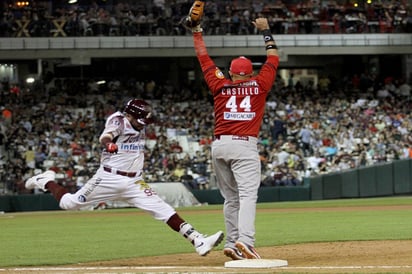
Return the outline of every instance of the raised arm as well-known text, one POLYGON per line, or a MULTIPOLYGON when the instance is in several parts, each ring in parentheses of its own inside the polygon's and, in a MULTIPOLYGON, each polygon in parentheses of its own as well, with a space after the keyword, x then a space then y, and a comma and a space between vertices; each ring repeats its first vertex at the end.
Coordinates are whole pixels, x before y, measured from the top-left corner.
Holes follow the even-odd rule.
POLYGON ((265 43, 267 56, 272 55, 278 56, 277 46, 275 41, 271 33, 267 18, 257 18, 256 20, 252 22, 257 29, 258 30, 263 34, 263 36, 265 43))

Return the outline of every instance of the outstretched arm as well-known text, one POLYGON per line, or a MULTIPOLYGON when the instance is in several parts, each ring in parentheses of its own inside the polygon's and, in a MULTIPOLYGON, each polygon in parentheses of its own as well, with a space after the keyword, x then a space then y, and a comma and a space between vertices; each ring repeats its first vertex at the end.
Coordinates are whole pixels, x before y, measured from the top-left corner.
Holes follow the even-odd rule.
POLYGON ((257 18, 256 20, 252 22, 257 29, 263 34, 264 39, 266 48, 267 56, 273 55, 278 56, 278 52, 277 49, 278 49, 271 33, 267 18, 257 18))
MULTIPOLYGON (((218 73, 218 75, 224 75, 220 73, 217 72, 219 71, 214 62, 209 55, 204 41, 203 39, 202 32, 193 32, 193 36, 194 46, 197 58, 201 67, 202 71, 205 75, 205 76, 211 73, 216 74, 214 73, 218 73)), ((211 85, 210 81, 207 85, 211 85)))
POLYGON ((203 40, 202 33, 203 30, 201 26, 201 21, 203 16, 204 10, 204 1, 196 0, 192 5, 187 17, 182 21, 183 26, 184 26, 192 32, 194 41, 194 45, 197 57, 207 55, 207 52, 205 44, 203 40))
POLYGON ((204 10, 204 1, 196 0, 193 4, 190 10, 188 15, 183 22, 184 26, 192 31, 195 51, 203 72, 207 71, 211 67, 216 67, 208 54, 206 46, 203 37, 202 32, 203 30, 201 26, 201 20, 203 16, 204 10))
POLYGON ((198 58, 202 57, 200 56, 204 56, 208 55, 207 50, 205 43, 203 39, 202 32, 193 32, 193 38, 195 51, 198 58))

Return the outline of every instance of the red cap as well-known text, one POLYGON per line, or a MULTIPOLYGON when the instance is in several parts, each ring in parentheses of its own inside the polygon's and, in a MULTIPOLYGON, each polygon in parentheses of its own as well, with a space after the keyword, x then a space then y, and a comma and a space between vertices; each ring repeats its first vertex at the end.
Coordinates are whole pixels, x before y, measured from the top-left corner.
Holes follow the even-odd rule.
POLYGON ((250 74, 253 72, 253 68, 252 63, 249 59, 243 56, 241 56, 237 58, 232 60, 230 68, 230 71, 235 74, 241 75, 242 76, 250 74))

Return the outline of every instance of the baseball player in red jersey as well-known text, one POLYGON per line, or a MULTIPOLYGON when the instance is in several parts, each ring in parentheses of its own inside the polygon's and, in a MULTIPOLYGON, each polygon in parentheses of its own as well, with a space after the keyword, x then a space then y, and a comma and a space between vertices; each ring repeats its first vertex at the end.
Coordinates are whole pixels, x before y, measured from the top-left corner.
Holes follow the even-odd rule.
POLYGON ((261 180, 261 171, 257 145, 257 139, 265 109, 266 98, 275 80, 279 59, 276 44, 270 32, 267 18, 258 18, 251 23, 263 34, 267 58, 257 75, 254 75, 251 61, 243 56, 232 60, 229 73, 231 79, 227 79, 209 56, 203 38, 199 15, 203 15, 196 6, 196 1, 184 23, 192 30, 196 54, 204 75, 205 80, 214 98, 214 111, 215 117, 214 140, 212 144, 212 160, 216 174, 218 187, 224 199, 224 212, 226 231, 226 239, 223 253, 234 260, 245 259, 260 259, 259 255, 254 248, 255 240, 255 222, 257 195, 261 180))
POLYGON ((109 116, 99 140, 104 149, 101 158, 101 165, 95 174, 83 187, 73 194, 68 193, 66 189, 55 182, 55 172, 51 170, 46 171, 27 180, 25 186, 29 189, 37 188, 50 191, 59 203, 60 208, 67 210, 75 210, 88 205, 92 205, 111 200, 122 200, 135 207, 144 210, 149 213, 156 219, 164 222, 191 242, 195 247, 196 252, 202 256, 206 255, 223 240, 224 234, 220 231, 208 237, 200 233, 180 217, 173 208, 159 197, 142 178, 142 173, 144 161, 145 135, 144 127, 154 121, 151 106, 145 101, 137 99, 131 99, 125 106, 123 111, 118 111, 109 116))

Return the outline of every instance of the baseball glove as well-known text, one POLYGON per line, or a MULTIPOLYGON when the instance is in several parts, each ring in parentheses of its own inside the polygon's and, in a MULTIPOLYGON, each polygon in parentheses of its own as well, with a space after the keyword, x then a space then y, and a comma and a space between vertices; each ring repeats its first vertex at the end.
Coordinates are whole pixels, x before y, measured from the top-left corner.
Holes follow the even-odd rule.
POLYGON ((192 6, 187 17, 183 20, 183 24, 188 28, 193 30, 191 31, 201 31, 200 24, 202 17, 203 17, 204 9, 205 2, 200 0, 195 0, 195 1, 192 6))

